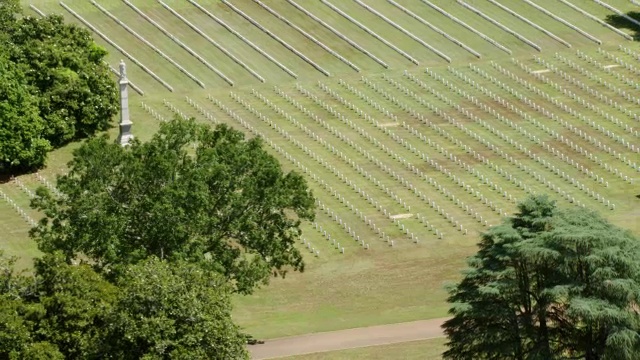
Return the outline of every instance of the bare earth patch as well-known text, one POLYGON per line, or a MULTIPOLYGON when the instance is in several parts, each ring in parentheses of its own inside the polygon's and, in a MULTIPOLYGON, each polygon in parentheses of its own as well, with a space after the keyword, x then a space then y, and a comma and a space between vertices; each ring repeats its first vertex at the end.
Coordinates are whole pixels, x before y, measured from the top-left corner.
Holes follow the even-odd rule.
POLYGON ((248 346, 252 359, 257 360, 271 359, 289 356, 356 348, 414 341, 440 337, 444 336, 441 327, 442 323, 448 318, 435 319, 350 329, 337 331, 318 333, 268 340, 263 344, 248 346))

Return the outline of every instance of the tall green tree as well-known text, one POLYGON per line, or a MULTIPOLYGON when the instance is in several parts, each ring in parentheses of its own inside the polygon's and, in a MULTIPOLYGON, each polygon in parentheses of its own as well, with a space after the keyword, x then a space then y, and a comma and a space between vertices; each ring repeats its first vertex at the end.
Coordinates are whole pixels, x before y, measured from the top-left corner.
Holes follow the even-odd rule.
POLYGON ((104 359, 104 345, 105 329, 107 325, 118 294, 118 288, 107 281, 86 264, 74 265, 67 264, 64 257, 59 253, 53 253, 36 260, 35 268, 36 274, 36 295, 26 299, 36 303, 42 308, 43 313, 38 317, 34 332, 38 340, 54 345, 59 352, 67 359, 104 359))
POLYGON ((0 98, 0 171, 11 169, 27 169, 43 165, 48 151, 52 148, 48 140, 44 138, 45 123, 39 114, 38 98, 33 95, 24 75, 16 65, 16 64, 9 60, 4 49, 0 49, 0 98))
POLYGON ((0 360, 12 359, 59 360, 64 359, 63 355, 58 350, 57 346, 46 341, 42 341, 38 333, 38 324, 45 314, 44 309, 39 302, 33 277, 27 277, 24 273, 16 271, 14 267, 16 258, 5 256, 0 249, 0 360))
POLYGON ((637 239, 630 233, 612 225, 595 213, 587 210, 560 210, 545 197, 533 197, 521 203, 517 214, 483 234, 477 254, 469 259, 469 267, 461 281, 450 289, 451 319, 443 325, 450 347, 444 354, 445 359, 634 359, 640 350, 640 320, 637 304, 640 293, 640 247, 637 239))
POLYGON ((112 118, 117 112, 117 90, 108 68, 104 61, 107 51, 95 43, 88 31, 74 24, 66 24, 62 16, 53 15, 42 18, 23 16, 19 0, 0 0, 0 100, 0 171, 12 173, 43 167, 47 152, 75 140, 91 136, 110 127, 112 118))
POLYGON ((105 352, 112 359, 161 359, 206 360, 249 359, 245 348, 246 340, 231 320, 230 289, 225 278, 219 275, 213 276, 196 265, 181 261, 172 263, 153 257, 129 267, 117 282, 121 290, 117 304, 112 314, 105 340, 107 345, 105 352))
POLYGON ((95 43, 88 31, 73 24, 66 24, 62 16, 52 15, 43 18, 25 17, 19 18, 9 34, 9 47, 10 59, 24 70, 27 83, 34 88, 33 92, 39 100, 38 104, 40 115, 45 121, 46 125, 44 136, 56 147, 63 145, 74 139, 83 138, 109 128, 111 119, 117 112, 117 93, 115 82, 111 79, 108 67, 103 62, 107 52, 95 43))
POLYGON ((43 252, 62 251, 70 260, 79 256, 91 259, 96 268, 116 273, 121 266, 136 263, 151 256, 172 261, 181 259, 200 264, 202 268, 220 272, 232 283, 236 291, 247 293, 262 283, 266 283, 272 273, 284 275, 288 269, 303 270, 304 266, 301 255, 294 245, 301 233, 300 222, 314 218, 314 200, 303 177, 295 172, 284 173, 278 161, 266 151, 260 138, 245 140, 242 133, 223 125, 215 128, 177 119, 163 125, 150 141, 145 143, 135 142, 126 149, 102 137, 90 140, 75 152, 67 174, 58 179, 57 186, 63 196, 57 197, 41 188, 32 204, 47 216, 32 233, 43 252))

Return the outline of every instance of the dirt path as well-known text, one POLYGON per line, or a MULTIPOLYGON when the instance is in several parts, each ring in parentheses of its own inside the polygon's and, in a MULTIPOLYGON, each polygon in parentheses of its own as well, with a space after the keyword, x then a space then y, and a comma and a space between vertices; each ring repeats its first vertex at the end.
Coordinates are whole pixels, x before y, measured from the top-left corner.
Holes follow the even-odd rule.
POLYGON ((446 318, 436 319, 358 328, 336 331, 310 334, 276 339, 266 340, 264 344, 253 345, 248 347, 253 359, 258 360, 279 358, 289 356, 362 347, 388 344, 442 337, 443 333, 440 327, 446 318))

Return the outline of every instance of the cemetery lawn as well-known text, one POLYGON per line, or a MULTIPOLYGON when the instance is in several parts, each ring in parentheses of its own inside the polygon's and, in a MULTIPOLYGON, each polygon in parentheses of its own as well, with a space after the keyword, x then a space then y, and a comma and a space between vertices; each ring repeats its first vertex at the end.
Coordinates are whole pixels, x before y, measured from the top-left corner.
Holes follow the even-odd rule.
POLYGON ((417 247, 409 242, 391 249, 379 240, 375 244, 375 248, 365 253, 347 253, 343 256, 328 254, 319 259, 308 257, 307 270, 303 273, 291 273, 284 279, 273 279, 269 285, 248 296, 239 296, 235 299, 234 319, 246 332, 259 339, 264 339, 367 326, 443 317, 447 316, 448 306, 445 302, 446 293, 444 287, 447 282, 457 280, 460 269, 464 267, 464 258, 475 251, 475 236, 463 241, 446 241, 425 243, 417 247))
POLYGON ((281 360, 382 360, 391 359, 414 360, 440 360, 442 352, 446 350, 445 345, 446 338, 435 338, 431 339, 410 342, 375 346, 312 354, 303 355, 281 358, 281 360))
MULTIPOLYGON (((563 206, 574 206, 547 185, 491 150, 381 77, 382 67, 282 1, 264 2, 320 39, 333 39, 327 44, 362 68, 362 73, 355 72, 248 0, 232 3, 304 53, 319 60, 334 76, 326 77, 218 1, 196 0, 300 76, 295 80, 185 0, 164 1, 268 79, 263 85, 154 1, 136 0, 130 1, 235 81, 233 88, 120 1, 96 1, 207 84, 204 90, 86 0, 65 0, 66 4, 175 88, 173 94, 96 34, 94 39, 109 51, 108 63, 114 67, 124 58, 130 80, 146 93, 143 97, 129 89, 130 109, 134 135, 144 142, 159 128, 160 119, 170 119, 178 113, 212 124, 211 119, 232 125, 252 136, 256 135, 229 113, 234 113, 284 152, 268 147, 287 170, 303 171, 283 153, 294 157, 385 231, 396 243, 392 249, 370 227, 321 183, 304 174, 314 194, 372 247, 365 251, 330 215, 318 209, 317 222, 346 249, 344 256, 313 226, 305 223, 303 237, 321 253, 316 259, 300 242, 307 264, 305 273, 289 273, 285 279, 275 279, 252 295, 235 297, 234 319, 249 334, 262 339, 447 316, 445 283, 457 280, 468 256, 475 252, 479 233, 487 228, 423 178, 412 173, 405 165, 294 88, 296 83, 345 116, 358 127, 437 182, 484 217, 490 225, 500 222, 500 215, 483 203, 478 193, 509 213, 515 209, 514 203, 441 152, 450 152, 520 200, 528 194, 495 169, 504 169, 537 193, 548 193, 563 206), (420 213, 445 234, 442 240, 414 217, 400 220, 421 239, 417 245, 393 222, 335 174, 305 153, 298 144, 302 144, 372 197, 391 214, 420 213), (389 127, 390 131, 433 159, 476 191, 468 192, 382 130, 319 88, 320 80, 347 101, 389 127), (495 168, 481 162, 456 144, 362 82, 362 77, 418 112, 495 164, 495 168), (396 173, 412 183, 470 231, 466 236, 397 179, 396 173), (407 211, 392 196, 329 149, 332 145, 408 204, 413 211, 407 211), (253 88, 325 141, 326 147, 251 93, 253 88), (332 133, 274 92, 275 85, 338 131, 332 133), (376 104, 398 116, 397 123, 338 83, 338 78, 355 87, 376 104), (393 177, 337 136, 345 136, 393 170, 393 177), (401 125, 404 121, 442 148, 427 144, 401 125), (278 130, 249 111, 255 109, 277 124, 278 130), (232 92, 247 102, 244 106, 230 96, 232 92), (218 99, 230 112, 214 104, 210 98, 218 99), (187 98, 202 106, 199 112, 187 98)), ((483 55, 478 62, 467 52, 408 17, 401 25, 456 59, 452 67, 619 170, 635 179, 632 185, 526 121, 449 72, 443 60, 354 2, 330 1, 422 62, 418 67, 318 2, 296 1, 392 66, 385 74, 544 177, 546 181, 610 218, 616 224, 640 233, 638 188, 639 174, 623 162, 523 104, 516 97, 470 70, 470 62, 637 163, 638 155, 499 72, 489 64, 490 59, 608 129, 637 144, 638 138, 512 64, 507 54, 423 4, 409 0, 396 0, 483 55), (405 69, 440 93, 554 165, 616 204, 615 212, 505 141, 403 76, 405 69), (426 66, 484 103, 612 183, 606 188, 426 74, 426 66)), ((603 64, 614 64, 596 51, 597 44, 522 2, 498 1, 574 45, 571 50, 485 1, 467 2, 545 48, 541 54, 450 0, 430 0, 513 51, 514 58, 537 70, 549 70, 532 60, 535 54, 637 113, 639 106, 554 59, 555 51, 620 88, 628 86, 612 74, 577 58, 575 50, 583 50, 603 64)), ((0 201, 0 246, 7 254, 20 256, 19 268, 28 268, 39 251, 27 235, 28 225, 7 202, 0 201)), ((602 48, 631 63, 636 59, 616 48, 619 43, 639 53, 638 45, 566 7, 556 0, 535 0, 536 4, 557 10, 565 18, 605 42, 602 48)), ((442 340, 332 352, 336 359, 371 358, 378 354, 387 354, 387 358, 410 358, 433 348, 435 357, 442 349, 442 340)), ((637 129, 637 121, 550 71, 543 74, 637 129)), ((47 167, 39 173, 51 183, 64 170, 76 143, 51 153, 47 167)), ((29 197, 13 182, 0 183, 0 189, 37 220, 40 215, 28 210, 29 197)), ((69 22, 81 23, 53 0, 33 0, 22 4, 33 4, 46 13, 61 13, 69 22)), ((601 19, 612 13, 589 0, 570 0, 601 19)), ((385 0, 364 0, 369 5, 394 16, 406 16, 385 0)), ((42 185, 32 174, 18 178, 31 191, 42 185)), ((626 0, 606 1, 626 12, 636 8, 626 0)), ((636 79, 633 73, 616 66, 612 71, 636 79)), ((321 354, 291 359, 334 358, 321 354)), ((108 132, 113 139, 118 131, 116 126, 108 132)))

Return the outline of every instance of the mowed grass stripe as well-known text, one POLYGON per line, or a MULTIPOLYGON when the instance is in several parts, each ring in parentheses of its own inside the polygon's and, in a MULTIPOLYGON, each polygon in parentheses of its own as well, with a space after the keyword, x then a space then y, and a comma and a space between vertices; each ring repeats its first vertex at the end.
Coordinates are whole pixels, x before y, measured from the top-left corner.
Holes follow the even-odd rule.
POLYGON ((304 4, 307 9, 317 16, 322 19, 336 29, 350 38, 355 42, 365 47, 373 54, 380 59, 390 65, 391 68, 404 68, 408 66, 412 66, 412 62, 401 55, 397 52, 362 29, 352 22, 342 16, 328 7, 319 2, 304 4))
MULTIPOLYGON (((104 34, 147 67, 170 85, 172 89, 176 91, 182 88, 193 86, 187 83, 189 79, 175 67, 165 60, 161 58, 151 49, 130 34, 119 25, 101 13, 94 7, 88 3, 73 3, 73 7, 70 7, 93 26, 104 34)), ((73 19, 71 14, 65 14, 69 19, 73 19)))
POLYGON ((230 85, 233 86, 235 82, 216 67, 211 64, 205 59, 197 52, 187 45, 181 40, 163 27, 157 21, 153 19, 138 8, 130 2, 125 0, 125 4, 127 4, 134 12, 145 20, 155 28, 187 52, 210 70, 217 74, 221 78, 230 85))
MULTIPOLYGON (((352 50, 355 49, 364 54, 370 59, 374 61, 386 69, 389 69, 389 65, 374 55, 368 50, 329 24, 324 20, 320 18, 299 4, 292 0, 286 0, 288 4, 294 7, 302 13, 315 21, 334 35, 350 45, 352 47, 348 47, 340 42, 339 44, 345 48, 344 53, 348 53, 350 58, 356 57, 357 53, 352 50)), ((319 35, 320 38, 329 38, 330 35, 319 35)), ((320 32, 319 28, 315 27, 313 33, 320 32)), ((295 12, 288 12, 290 18, 295 12)), ((304 18, 306 24, 309 24, 307 17, 304 18)))
POLYGON ((110 11, 91 0, 94 5, 102 12, 102 14, 121 27, 138 41, 153 51, 167 62, 176 68, 188 78, 201 87, 206 87, 204 80, 208 83, 223 83, 227 80, 220 79, 220 75, 213 71, 205 65, 172 39, 160 34, 157 29, 143 19, 131 9, 125 6, 117 7, 110 11))
POLYGON ((125 57, 136 65, 140 69, 144 71, 144 73, 151 77, 167 90, 171 92, 173 91, 173 87, 166 81, 159 76, 151 69, 144 64, 120 45, 110 38, 102 31, 88 20, 83 17, 77 12, 62 2, 59 4, 67 11, 64 15, 72 18, 71 22, 76 22, 90 29, 93 33, 96 41, 103 44, 107 48, 112 48, 122 55, 121 59, 125 57))
MULTIPOLYGON (((298 75, 263 49, 241 34, 235 29, 227 24, 227 23, 193 0, 189 0, 190 4, 194 6, 202 13, 210 18, 206 20, 214 20, 218 25, 222 27, 231 34, 232 34, 236 37, 225 36, 221 33, 219 37, 221 39, 233 39, 241 41, 241 45, 234 45, 229 48, 242 48, 247 46, 257 52, 260 56, 256 57, 256 54, 251 53, 252 56, 247 56, 247 57, 260 59, 263 57, 271 61, 263 66, 274 65, 292 77, 297 79, 298 75)), ((211 21, 202 21, 198 23, 205 24, 211 21)), ((192 8, 190 14, 193 16, 195 12, 192 8)))
MULTIPOLYGON (((320 64, 316 56, 310 56, 304 53, 295 46, 291 44, 291 40, 288 41, 282 38, 282 34, 278 34, 278 31, 273 29, 277 29, 280 24, 276 21, 272 22, 265 26, 261 21, 257 21, 255 12, 247 9, 246 7, 242 9, 225 0, 220 0, 229 7, 236 13, 279 43, 325 76, 329 76, 332 74, 320 64)), ((315 44, 308 45, 304 48, 310 51, 314 48, 315 44)), ((281 33, 291 34, 291 32, 285 31, 281 31, 281 33)), ((259 14, 257 18, 263 18, 259 14)))
MULTIPOLYGON (((235 63, 243 68, 260 81, 265 82, 265 78, 255 70, 246 64, 237 56, 216 41, 210 37, 187 19, 172 8, 167 4, 163 2, 159 2, 163 7, 173 15, 179 19, 192 30, 205 39, 209 43, 221 51, 235 63)), ((208 48, 208 46, 198 46, 196 47, 203 50, 208 48)), ((187 37, 194 39, 193 35, 188 33, 187 37)))
POLYGON ((306 79, 314 79, 321 75, 315 68, 274 39, 241 16, 232 10, 227 5, 220 3, 204 5, 202 6, 220 18, 229 26, 241 34, 255 44, 260 44, 261 48, 299 76, 299 80, 306 79))

